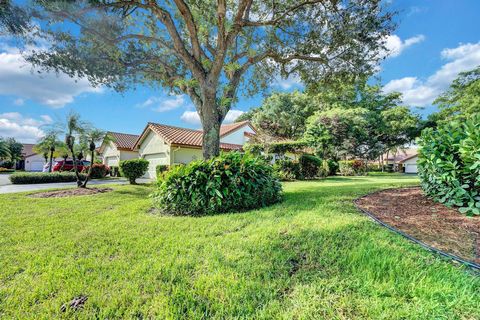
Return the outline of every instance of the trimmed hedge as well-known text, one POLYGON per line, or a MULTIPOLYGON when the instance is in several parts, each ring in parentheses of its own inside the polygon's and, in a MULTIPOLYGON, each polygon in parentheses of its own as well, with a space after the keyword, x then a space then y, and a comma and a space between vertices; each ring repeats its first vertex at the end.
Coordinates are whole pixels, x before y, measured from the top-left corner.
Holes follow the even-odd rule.
MULTIPOLYGON (((28 172, 17 173, 19 172, 11 174, 9 178, 12 184, 35 184, 46 183, 69 182, 73 182, 77 180, 75 173, 71 172, 54 172, 50 173, 46 172, 45 173, 35 172, 36 173, 31 172, 27 173, 28 172)), ((86 175, 80 174, 82 180, 86 179, 86 175)))
POLYGON ((319 168, 320 168, 322 164, 322 160, 319 158, 313 155, 306 154, 302 154, 299 159, 300 169, 300 174, 302 179, 313 179, 319 176, 319 168))
POLYGON ((136 184, 136 179, 141 177, 148 171, 149 161, 141 158, 137 159, 126 160, 120 161, 120 170, 121 174, 129 180, 130 184, 136 184))
POLYGON ((167 172, 162 180, 158 182, 158 187, 152 195, 155 206, 165 213, 176 215, 201 215, 245 210, 263 207, 278 202, 282 199, 281 184, 274 176, 272 167, 260 159, 251 155, 245 155, 234 151, 209 160, 201 160, 192 162, 184 166, 174 166, 167 172))
POLYGON ((419 155, 419 175, 423 191, 435 200, 449 206, 459 207, 459 212, 471 215, 480 215, 480 114, 464 122, 452 122, 439 127, 435 130, 430 128, 423 130, 421 137, 418 142, 420 146, 419 155))

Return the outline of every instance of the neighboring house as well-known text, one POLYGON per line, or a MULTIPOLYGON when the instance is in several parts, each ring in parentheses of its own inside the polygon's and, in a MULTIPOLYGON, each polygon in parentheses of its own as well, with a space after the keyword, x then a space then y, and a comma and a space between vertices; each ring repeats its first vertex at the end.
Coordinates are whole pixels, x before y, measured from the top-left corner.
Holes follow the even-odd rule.
POLYGON ((44 157, 42 154, 38 154, 33 151, 35 144, 23 144, 22 156, 21 160, 17 162, 17 169, 19 170, 32 171, 36 171, 41 172, 46 162, 44 157))
POLYGON ((121 160, 126 160, 138 158, 139 156, 138 152, 134 150, 135 143, 139 137, 138 135, 129 134, 113 132, 107 132, 112 139, 108 142, 104 141, 100 147, 98 148, 98 152, 101 157, 104 164, 108 166, 118 166, 121 160))
MULTIPOLYGON (((156 165, 162 165, 185 164, 195 160, 203 158, 202 151, 202 145, 203 131, 177 127, 154 123, 148 123, 144 130, 135 144, 134 149, 138 150, 139 156, 149 161, 149 166, 146 178, 156 178, 156 165)), ((226 151, 241 150, 243 146, 256 132, 248 120, 243 122, 222 125, 220 131, 220 149, 226 151)))
POLYGON ((390 152, 388 155, 384 154, 384 162, 387 166, 390 165, 394 171, 400 172, 404 172, 405 165, 404 161, 409 160, 409 171, 413 171, 407 173, 417 173, 416 166, 415 162, 415 167, 411 165, 419 158, 415 158, 418 154, 418 149, 414 147, 409 147, 411 148, 406 148, 399 151, 395 153, 390 152))
POLYGON ((418 173, 417 162, 419 158, 418 159, 418 154, 414 154, 399 161, 399 165, 401 165, 403 169, 403 172, 408 173, 418 173))

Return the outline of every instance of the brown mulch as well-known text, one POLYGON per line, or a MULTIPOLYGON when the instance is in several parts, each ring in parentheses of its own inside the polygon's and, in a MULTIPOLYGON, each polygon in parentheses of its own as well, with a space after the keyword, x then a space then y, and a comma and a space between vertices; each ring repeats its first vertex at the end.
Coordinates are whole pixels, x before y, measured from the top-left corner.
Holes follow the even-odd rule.
POLYGON ((398 229, 427 244, 442 251, 455 255, 465 260, 480 263, 480 216, 468 217, 462 214, 457 210, 435 202, 424 195, 420 188, 404 188, 402 189, 391 189, 371 194, 358 200, 357 204, 364 210, 368 211, 383 222, 398 229))
POLYGON ((92 195, 109 192, 114 189, 108 188, 75 188, 73 189, 69 189, 54 191, 50 191, 32 194, 30 197, 37 198, 55 198, 66 197, 77 196, 92 195))

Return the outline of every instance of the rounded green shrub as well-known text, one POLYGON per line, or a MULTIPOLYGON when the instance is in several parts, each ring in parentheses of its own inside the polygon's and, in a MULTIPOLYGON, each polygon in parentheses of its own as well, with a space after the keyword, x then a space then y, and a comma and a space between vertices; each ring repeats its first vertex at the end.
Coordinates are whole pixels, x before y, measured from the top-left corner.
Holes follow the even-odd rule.
POLYGON ((200 215, 247 210, 266 206, 280 201, 282 196, 280 183, 273 173, 273 167, 253 155, 246 155, 235 152, 231 152, 212 159, 195 161, 183 166, 174 166, 167 172, 162 180, 158 182, 157 188, 152 195, 155 206, 165 213, 176 215, 200 215))
POLYGON ((144 159, 141 158, 137 159, 126 160, 120 161, 120 169, 121 175, 125 177, 129 180, 130 184, 136 184, 136 179, 141 177, 148 171, 149 162, 144 159))
POLYGON ((459 207, 460 212, 472 215, 480 215, 480 115, 463 122, 452 122, 439 127, 435 130, 430 128, 423 130, 421 137, 418 142, 420 147, 419 154, 419 175, 423 191, 435 200, 449 206, 459 207))
POLYGON ((274 172, 275 174, 280 180, 287 181, 295 180, 300 178, 300 165, 298 161, 294 161, 289 159, 280 159, 282 160, 277 160, 273 165, 274 172))
POLYGON ((302 154, 299 159, 300 169, 300 174, 301 178, 306 179, 312 179, 318 177, 319 172, 319 168, 320 168, 322 164, 322 160, 319 158, 313 155, 307 154, 302 154))

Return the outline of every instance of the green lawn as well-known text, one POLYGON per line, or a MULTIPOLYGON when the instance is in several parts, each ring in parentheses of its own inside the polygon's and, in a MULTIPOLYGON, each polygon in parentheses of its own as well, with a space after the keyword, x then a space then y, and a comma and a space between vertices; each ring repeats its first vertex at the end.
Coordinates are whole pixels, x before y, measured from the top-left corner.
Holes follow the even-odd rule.
POLYGON ((47 319, 65 317, 112 319, 119 318, 173 318, 340 319, 480 319, 480 278, 465 269, 432 254, 378 226, 356 211, 352 203, 355 197, 376 189, 416 184, 416 176, 380 175, 369 177, 347 178, 330 178, 323 181, 286 183, 284 203, 257 211, 195 218, 163 216, 151 214, 150 186, 116 186, 113 193, 73 198, 51 199, 28 198, 24 194, 0 195, 0 319, 23 318, 47 319), (83 310, 61 313, 60 307, 78 295, 86 295, 88 299, 83 310))

